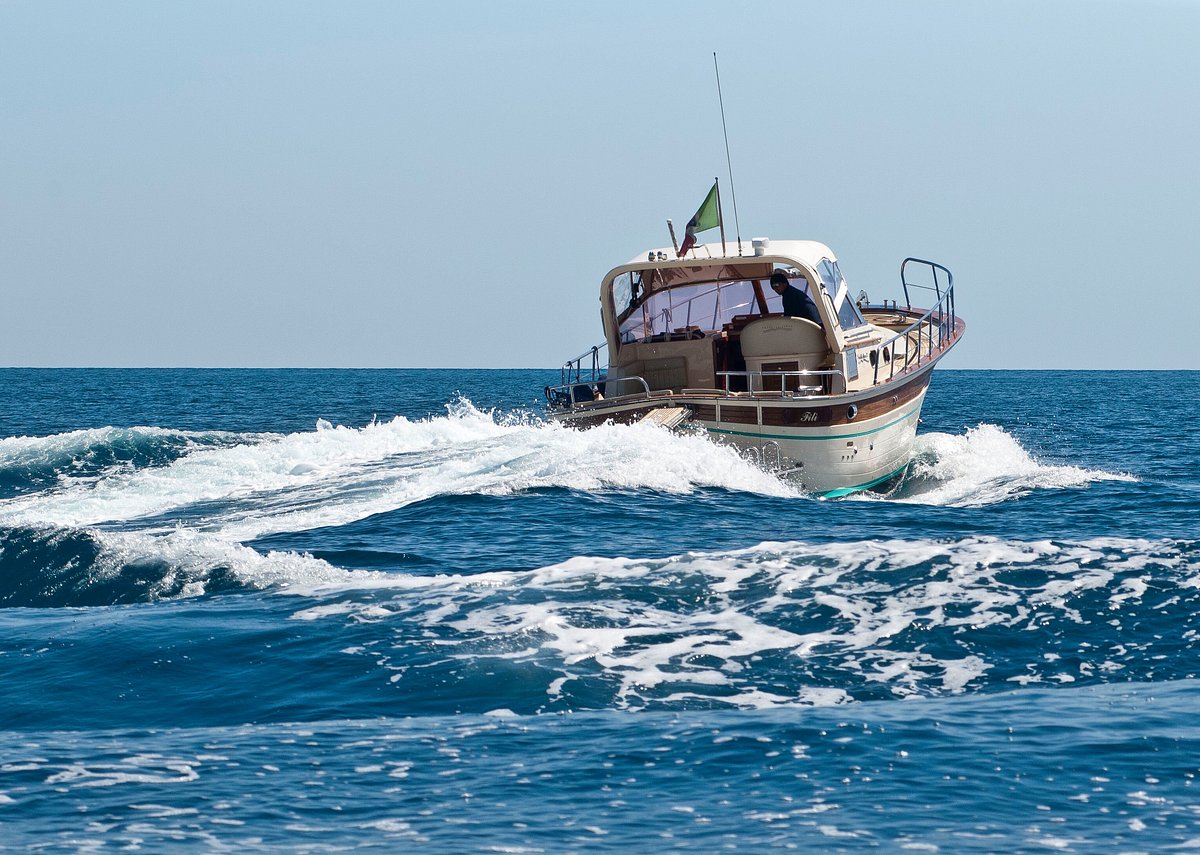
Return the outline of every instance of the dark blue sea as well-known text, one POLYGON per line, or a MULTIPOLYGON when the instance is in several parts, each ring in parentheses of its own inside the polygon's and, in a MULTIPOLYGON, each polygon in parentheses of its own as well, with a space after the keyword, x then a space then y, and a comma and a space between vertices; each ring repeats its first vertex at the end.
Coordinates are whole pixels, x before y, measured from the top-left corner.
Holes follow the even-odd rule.
POLYGON ((544 420, 539 390, 557 371, 5 370, 0 380, 0 849, 41 851, 251 851, 624 852, 687 851, 1148 852, 1200 850, 1200 373, 938 371, 927 399, 914 465, 891 493, 817 500, 707 439, 644 425, 567 430, 544 420))

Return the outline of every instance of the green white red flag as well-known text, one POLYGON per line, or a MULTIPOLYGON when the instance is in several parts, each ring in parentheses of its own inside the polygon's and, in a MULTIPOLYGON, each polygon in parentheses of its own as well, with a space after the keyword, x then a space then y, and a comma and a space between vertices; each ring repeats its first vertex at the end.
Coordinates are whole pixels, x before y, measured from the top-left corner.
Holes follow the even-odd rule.
POLYGON ((721 226, 721 218, 717 183, 714 183, 701 206, 687 224, 685 237, 678 251, 678 257, 682 257, 695 245, 697 233, 721 226))

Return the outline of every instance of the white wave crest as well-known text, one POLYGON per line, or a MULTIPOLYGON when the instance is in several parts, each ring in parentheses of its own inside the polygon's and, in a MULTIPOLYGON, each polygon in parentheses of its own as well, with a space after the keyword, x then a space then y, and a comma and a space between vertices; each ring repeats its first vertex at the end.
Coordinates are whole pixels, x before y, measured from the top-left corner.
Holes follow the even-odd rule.
MULTIPOLYGON (((264 534, 343 524, 437 496, 459 494, 502 494, 549 487, 589 490, 621 488, 683 493, 708 486, 779 496, 800 494, 770 474, 752 466, 731 450, 699 436, 680 436, 650 425, 605 425, 583 432, 536 420, 503 419, 461 401, 445 416, 414 421, 401 417, 359 428, 319 426, 316 431, 283 435, 256 435, 244 445, 196 450, 166 466, 112 474, 92 483, 69 484, 60 490, 0 502, 0 521, 13 524, 83 527, 192 510, 187 525, 228 540, 247 540, 264 534)), ((149 522, 147 530, 166 531, 178 525, 178 518, 149 522)))
POLYGON ((153 599, 191 598, 205 594, 213 574, 218 571, 225 571, 244 586, 259 589, 271 589, 283 593, 293 591, 306 592, 353 587, 388 586, 394 576, 374 571, 344 570, 312 556, 285 551, 259 552, 249 547, 203 535, 183 528, 164 535, 117 532, 90 532, 101 550, 89 572, 93 578, 116 577, 126 567, 150 562, 161 563, 166 569, 151 590, 153 599))
POLYGON ((92 449, 117 446, 135 446, 146 442, 180 440, 187 442, 197 442, 216 437, 231 437, 235 434, 215 432, 202 432, 182 431, 156 427, 139 426, 123 428, 108 426, 99 428, 83 429, 44 436, 13 436, 0 438, 0 468, 36 465, 56 467, 67 463, 92 449))
POLYGON ((903 485, 892 498, 899 501, 934 505, 979 506, 1005 501, 1027 494, 1036 489, 1077 488, 1101 481, 1136 481, 1132 476, 1070 466, 1041 463, 1025 450, 1016 439, 1002 428, 991 424, 982 424, 959 435, 931 433, 918 436, 914 450, 913 462, 903 485))

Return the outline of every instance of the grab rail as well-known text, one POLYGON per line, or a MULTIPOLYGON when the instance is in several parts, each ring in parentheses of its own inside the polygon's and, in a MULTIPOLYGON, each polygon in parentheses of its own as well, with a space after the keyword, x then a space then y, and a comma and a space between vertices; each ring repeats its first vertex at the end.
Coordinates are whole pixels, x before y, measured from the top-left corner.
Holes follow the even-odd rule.
POLYGON ((938 274, 939 270, 946 275, 946 290, 950 292, 953 288, 953 277, 948 268, 935 262, 907 256, 901 263, 901 277, 906 299, 907 307, 911 310, 912 306, 909 291, 910 287, 934 291, 938 302, 940 302, 942 295, 938 274), (928 267, 933 276, 933 286, 914 283, 910 283, 907 278, 907 268, 910 263, 928 267))
POLYGON ((911 307, 909 292, 910 286, 934 291, 938 298, 936 303, 919 318, 904 329, 869 350, 870 360, 874 370, 873 383, 879 383, 881 366, 886 362, 889 366, 886 379, 891 379, 932 359, 935 352, 943 349, 951 343, 957 326, 955 307, 953 277, 949 270, 940 264, 910 257, 902 261, 901 276, 909 311, 911 307), (927 265, 933 272, 933 286, 910 283, 905 274, 909 263, 927 265), (902 338, 906 339, 902 365, 896 358, 895 342, 902 338), (946 275, 944 291, 938 279, 939 269, 946 275), (915 351, 911 336, 916 333, 915 351))
POLYGON ((602 379, 605 372, 601 370, 600 354, 608 348, 607 340, 603 344, 594 346, 587 351, 563 364, 560 372, 562 385, 585 382, 596 382, 602 379), (582 379, 584 360, 590 360, 590 377, 586 380, 582 379))

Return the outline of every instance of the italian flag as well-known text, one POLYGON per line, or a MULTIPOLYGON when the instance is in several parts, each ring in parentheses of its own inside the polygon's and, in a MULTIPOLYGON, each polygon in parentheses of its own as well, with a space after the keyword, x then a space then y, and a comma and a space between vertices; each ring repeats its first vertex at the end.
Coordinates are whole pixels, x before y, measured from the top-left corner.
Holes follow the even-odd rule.
POLYGON ((718 186, 715 182, 701 206, 687 224, 686 229, 686 235, 678 251, 678 257, 682 257, 695 245, 697 233, 716 228, 721 225, 721 219, 718 186))

